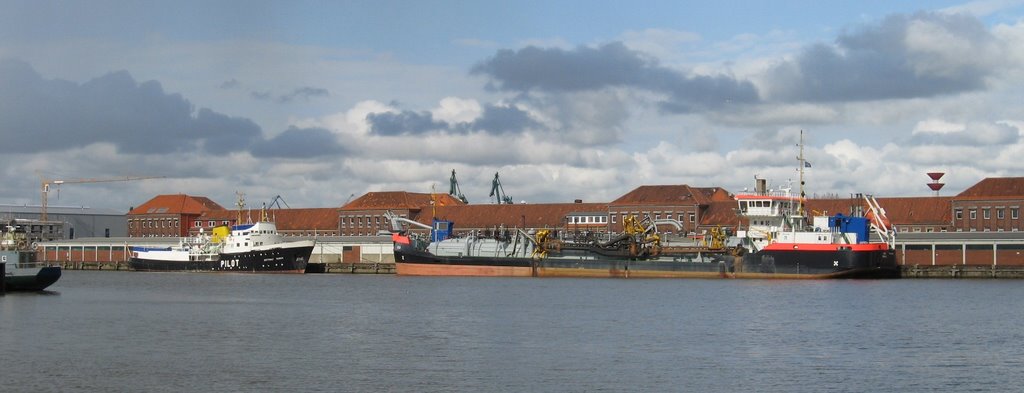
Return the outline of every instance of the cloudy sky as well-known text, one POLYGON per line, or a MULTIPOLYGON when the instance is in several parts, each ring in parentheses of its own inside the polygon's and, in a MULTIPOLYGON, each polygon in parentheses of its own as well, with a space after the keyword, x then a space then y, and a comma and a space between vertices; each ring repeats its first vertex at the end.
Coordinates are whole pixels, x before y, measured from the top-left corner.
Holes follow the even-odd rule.
POLYGON ((506 193, 518 202, 609 201, 642 184, 685 184, 743 191, 758 174, 779 187, 796 178, 799 132, 804 129, 808 195, 847 195, 858 191, 883 196, 928 196, 926 171, 946 171, 944 195, 956 194, 986 176, 1024 176, 1024 1, 835 2, 807 1, 738 2, 640 1, 360 1, 334 2, 192 1, 0 1, 0 163, 3 176, 0 203, 38 205, 40 179, 114 178, 128 176, 165 176, 158 180, 70 185, 49 196, 53 205, 98 207, 125 210, 161 193, 205 195, 228 207, 241 191, 253 206, 279 195, 292 207, 335 207, 368 191, 446 192, 453 168, 470 203, 494 203, 488 195, 496 171, 506 193))

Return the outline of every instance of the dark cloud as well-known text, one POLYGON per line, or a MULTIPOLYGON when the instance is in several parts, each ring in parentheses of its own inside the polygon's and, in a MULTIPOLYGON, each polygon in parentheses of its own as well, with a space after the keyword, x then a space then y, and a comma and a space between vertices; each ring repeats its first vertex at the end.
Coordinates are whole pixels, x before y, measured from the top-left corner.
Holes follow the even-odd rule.
POLYGON ((535 127, 540 124, 528 116, 528 113, 514 106, 505 106, 485 105, 482 116, 474 121, 470 126, 471 129, 476 130, 487 131, 493 133, 504 133, 521 132, 526 129, 531 127, 535 127))
POLYGON ((273 99, 273 94, 268 91, 251 91, 249 94, 251 98, 258 100, 269 100, 273 99))
POLYGON ((26 153, 62 150, 98 142, 112 143, 120 152, 149 154, 200 150, 212 153, 221 153, 244 150, 261 137, 261 129, 249 120, 222 115, 206 109, 195 111, 191 103, 177 94, 166 94, 158 82, 152 81, 137 83, 126 71, 116 72, 79 84, 58 80, 44 80, 29 64, 15 60, 0 60, 0 136, 4 141, 0 146, 0 151, 26 153))
POLYGON ((288 94, 278 97, 278 102, 285 103, 290 102, 297 99, 308 100, 315 97, 324 97, 329 96, 329 92, 327 89, 310 87, 300 87, 288 94))
POLYGON ((239 81, 235 79, 231 79, 222 83, 220 86, 221 89, 233 89, 241 87, 241 85, 239 81))
POLYGON ((317 97, 325 97, 330 95, 328 89, 309 87, 301 87, 295 89, 289 93, 275 96, 271 91, 251 91, 249 94, 251 98, 264 101, 272 101, 283 104, 298 100, 308 101, 309 99, 317 97))
POLYGON ((454 124, 434 119, 431 113, 426 111, 418 112, 411 111, 375 113, 367 114, 367 120, 370 126, 370 133, 387 136, 421 134, 434 131, 455 134, 464 134, 472 132, 483 132, 495 134, 516 133, 541 125, 531 118, 528 113, 513 105, 503 106, 488 104, 484 106, 482 115, 474 121, 454 124))
POLYGON ((434 120, 430 112, 423 112, 404 111, 397 113, 388 112, 368 114, 366 119, 370 126, 370 132, 375 134, 389 136, 411 134, 421 134, 429 131, 440 130, 446 130, 449 126, 448 122, 434 120))
POLYGON ((491 87, 502 90, 525 92, 533 91, 560 92, 574 92, 615 87, 628 87, 668 94, 669 98, 661 105, 664 110, 672 112, 690 112, 696 110, 717 108, 730 103, 753 103, 759 100, 756 88, 749 81, 742 81, 726 76, 689 76, 677 71, 660 65, 657 60, 627 48, 622 43, 614 42, 596 48, 580 47, 570 51, 554 48, 544 49, 531 46, 518 50, 501 50, 493 57, 471 68, 471 74, 485 75, 491 78, 491 87))
POLYGON ((281 158, 294 158, 299 159, 337 155, 346 152, 331 131, 320 128, 298 128, 292 127, 271 139, 256 143, 252 149, 252 154, 256 157, 281 158))
POLYGON ((985 87, 984 79, 995 71, 992 63, 984 61, 996 41, 977 18, 966 15, 956 15, 922 12, 912 15, 899 15, 889 16, 879 23, 855 32, 840 34, 834 46, 818 44, 807 47, 794 60, 781 63, 768 73, 772 99, 787 101, 855 101, 900 98, 926 97, 981 89, 985 87), (943 41, 950 37, 960 42, 943 41))

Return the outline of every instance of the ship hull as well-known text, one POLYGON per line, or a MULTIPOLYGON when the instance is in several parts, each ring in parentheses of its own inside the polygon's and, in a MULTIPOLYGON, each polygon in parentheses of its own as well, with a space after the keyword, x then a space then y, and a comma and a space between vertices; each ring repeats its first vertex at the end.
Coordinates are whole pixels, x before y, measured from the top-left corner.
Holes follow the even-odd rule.
POLYGON ((63 271, 59 266, 48 266, 35 262, 35 253, 30 251, 23 251, 1 250, 0 255, 0 261, 4 262, 3 273, 4 286, 7 291, 41 291, 58 281, 63 271))
POLYGON ((17 269, 10 275, 5 276, 5 287, 7 291, 41 291, 58 281, 62 273, 61 268, 56 266, 46 266, 48 267, 33 268, 17 269))
POLYGON ((133 270, 142 271, 171 271, 261 273, 304 273, 314 246, 310 243, 288 247, 277 247, 237 253, 222 253, 217 257, 209 260, 195 261, 166 260, 149 258, 141 256, 131 258, 129 263, 133 270))
POLYGON ((307 246, 284 247, 238 253, 222 253, 217 265, 213 267, 212 271, 219 272, 263 272, 304 273, 313 248, 311 244, 307 246))
POLYGON ((207 261, 178 261, 154 259, 141 257, 132 257, 129 261, 129 266, 136 271, 211 271, 218 262, 217 260, 207 261))
POLYGON ((627 278, 741 278, 764 279, 895 278, 900 276, 894 253, 886 249, 815 251, 762 251, 740 257, 723 252, 691 252, 643 258, 603 255, 557 255, 539 259, 466 256, 438 256, 403 244, 395 243, 396 274, 401 275, 432 276, 564 277, 627 278))

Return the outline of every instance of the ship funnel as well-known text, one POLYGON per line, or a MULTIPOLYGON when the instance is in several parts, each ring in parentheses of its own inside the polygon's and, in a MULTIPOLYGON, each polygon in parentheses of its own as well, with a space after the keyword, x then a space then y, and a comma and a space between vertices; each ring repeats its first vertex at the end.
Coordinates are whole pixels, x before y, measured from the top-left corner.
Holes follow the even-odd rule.
POLYGON ((766 194, 767 190, 767 181, 766 179, 756 178, 755 189, 755 193, 758 194, 766 194))

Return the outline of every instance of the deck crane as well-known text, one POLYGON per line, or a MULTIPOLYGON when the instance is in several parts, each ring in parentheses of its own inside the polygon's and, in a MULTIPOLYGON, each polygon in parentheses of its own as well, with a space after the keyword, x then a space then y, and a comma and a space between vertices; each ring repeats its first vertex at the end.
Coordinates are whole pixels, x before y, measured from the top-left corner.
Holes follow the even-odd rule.
POLYGON ((496 172, 494 178, 492 182, 492 188, 489 196, 496 198, 498 204, 513 204, 512 198, 505 193, 502 186, 500 181, 498 172, 496 172))
POLYGON ((464 203, 468 204, 468 201, 461 191, 456 178, 456 172, 453 168, 452 173, 450 180, 450 188, 449 195, 455 196, 464 203))
POLYGON ((44 178, 40 173, 41 187, 41 200, 40 221, 48 221, 47 207, 48 205, 48 194, 52 185, 56 186, 59 195, 60 186, 64 184, 75 184, 94 183, 115 182, 139 180, 161 178, 165 176, 148 176, 134 177, 130 176, 114 178, 91 178, 69 179, 50 179, 44 178))

